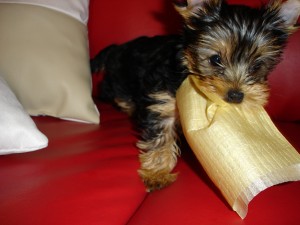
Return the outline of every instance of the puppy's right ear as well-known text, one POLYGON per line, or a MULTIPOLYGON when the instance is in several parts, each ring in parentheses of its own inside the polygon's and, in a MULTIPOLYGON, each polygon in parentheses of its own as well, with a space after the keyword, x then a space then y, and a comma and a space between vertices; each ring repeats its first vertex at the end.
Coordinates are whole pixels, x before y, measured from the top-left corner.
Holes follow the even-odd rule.
POLYGON ((215 13, 219 11, 221 3, 224 1, 222 0, 173 0, 174 6, 178 13, 182 16, 186 23, 190 23, 188 21, 192 18, 199 18, 202 16, 210 16, 211 13, 215 13))
POLYGON ((203 7, 204 2, 208 1, 206 0, 173 0, 173 1, 175 8, 178 12, 184 19, 184 20, 188 20, 189 18, 193 16, 197 16, 198 11, 203 7))

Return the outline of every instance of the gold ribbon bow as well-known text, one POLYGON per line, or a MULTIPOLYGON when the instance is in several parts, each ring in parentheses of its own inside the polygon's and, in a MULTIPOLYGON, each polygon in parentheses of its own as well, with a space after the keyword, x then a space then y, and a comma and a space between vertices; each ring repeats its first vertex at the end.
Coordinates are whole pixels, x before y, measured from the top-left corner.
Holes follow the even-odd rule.
POLYGON ((176 98, 181 122, 184 134, 192 150, 213 182, 220 190, 223 195, 234 211, 236 211, 241 218, 245 218, 248 210, 248 204, 256 195, 267 188, 280 183, 300 180, 300 155, 278 130, 273 123, 263 107, 256 107, 248 108, 233 104, 228 104, 214 94, 207 92, 201 88, 200 81, 196 78, 190 75, 182 84, 177 93, 176 98))

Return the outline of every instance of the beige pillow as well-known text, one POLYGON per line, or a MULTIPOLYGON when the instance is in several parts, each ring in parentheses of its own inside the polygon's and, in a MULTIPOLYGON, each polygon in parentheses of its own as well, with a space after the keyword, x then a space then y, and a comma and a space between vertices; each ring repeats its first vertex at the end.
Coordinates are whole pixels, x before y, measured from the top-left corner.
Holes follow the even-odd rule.
MULTIPOLYGON (((47 115, 72 120, 93 123, 99 123, 99 113, 92 99, 91 94, 92 90, 87 36, 87 29, 86 24, 71 16, 55 10, 40 6, 28 4, 10 3, 0 3, 0 71, 23 106, 30 115, 47 115)), ((67 0, 71 2, 74 0, 67 0)))

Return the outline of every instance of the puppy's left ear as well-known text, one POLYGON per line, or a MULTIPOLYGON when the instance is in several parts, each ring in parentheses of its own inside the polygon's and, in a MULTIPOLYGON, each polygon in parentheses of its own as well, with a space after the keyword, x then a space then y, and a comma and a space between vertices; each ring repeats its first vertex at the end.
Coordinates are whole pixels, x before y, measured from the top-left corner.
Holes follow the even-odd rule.
POLYGON ((295 26, 297 23, 300 13, 300 0, 288 0, 282 4, 279 12, 281 16, 284 20, 287 27, 292 30, 296 27, 295 26))

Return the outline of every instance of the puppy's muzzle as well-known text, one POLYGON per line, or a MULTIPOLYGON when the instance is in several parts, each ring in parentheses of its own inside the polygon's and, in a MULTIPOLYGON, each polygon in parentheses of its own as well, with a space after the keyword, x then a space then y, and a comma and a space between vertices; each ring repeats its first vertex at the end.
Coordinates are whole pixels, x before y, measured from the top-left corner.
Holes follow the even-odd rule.
POLYGON ((244 97, 244 93, 239 90, 232 89, 228 91, 225 100, 230 103, 241 103, 243 101, 244 97))

